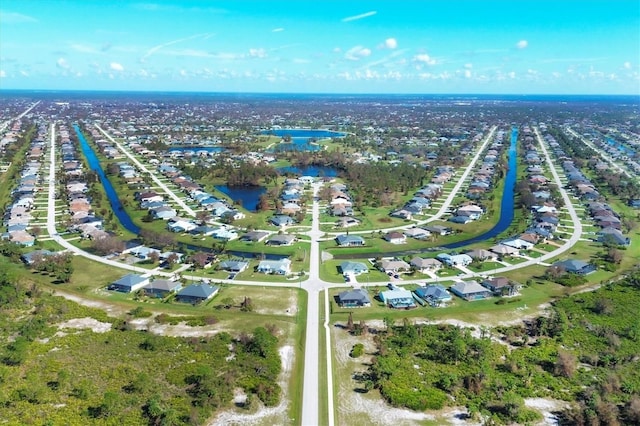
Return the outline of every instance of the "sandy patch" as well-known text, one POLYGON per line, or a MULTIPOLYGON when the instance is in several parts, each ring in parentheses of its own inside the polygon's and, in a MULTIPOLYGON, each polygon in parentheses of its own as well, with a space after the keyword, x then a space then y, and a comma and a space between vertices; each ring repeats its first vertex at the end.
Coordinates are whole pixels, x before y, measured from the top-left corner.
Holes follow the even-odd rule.
POLYGON ((156 323, 152 317, 148 318, 139 318, 128 321, 129 326, 136 330, 149 332, 158 335, 176 337, 196 337, 211 336, 219 333, 224 330, 219 325, 195 326, 191 326, 183 322, 174 325, 168 324, 162 324, 156 323))
POLYGON ((114 317, 119 317, 127 312, 126 310, 108 303, 99 301, 86 299, 82 297, 76 295, 63 292, 59 291, 55 291, 55 295, 61 296, 67 299, 75 302, 81 305, 102 310, 106 312, 109 316, 114 317))
MULTIPOLYGON (((282 393, 281 402, 275 407, 265 407, 261 405, 255 413, 243 413, 236 411, 225 411, 220 413, 208 426, 238 426, 268 424, 273 424, 284 425, 293 424, 292 419, 288 418, 287 408, 289 403, 287 396, 287 387, 289 378, 292 370, 294 359, 294 347, 290 345, 286 345, 279 348, 279 353, 281 358, 282 370, 278 382, 282 389, 282 393)), ((234 392, 234 401, 241 399, 245 395, 240 391, 234 392)))
POLYGON ((101 322, 93 318, 87 317, 83 318, 78 318, 72 319, 58 325, 58 328, 86 329, 90 329, 94 332, 99 333, 103 333, 107 332, 111 330, 112 324, 110 323, 101 322))
POLYGON ((566 402, 551 399, 541 398, 526 398, 524 401, 526 407, 537 410, 543 415, 543 421, 537 424, 542 425, 558 425, 558 417, 553 413, 561 410, 567 406, 566 402))

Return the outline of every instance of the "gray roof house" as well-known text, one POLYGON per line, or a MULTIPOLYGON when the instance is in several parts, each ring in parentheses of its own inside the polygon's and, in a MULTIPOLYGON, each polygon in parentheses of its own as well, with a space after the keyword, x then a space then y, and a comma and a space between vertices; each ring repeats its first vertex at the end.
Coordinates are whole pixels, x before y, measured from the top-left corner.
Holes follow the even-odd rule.
POLYGON ((344 261, 338 266, 343 275, 359 275, 363 273, 367 273, 369 269, 364 263, 358 262, 348 261, 344 261))
POLYGON ((288 246, 292 244, 295 240, 295 235, 288 234, 284 234, 280 235, 276 234, 271 236, 266 240, 265 244, 273 246, 288 246))
POLYGON ((468 281, 461 281, 457 283, 450 287, 450 291, 463 299, 468 301, 479 300, 487 298, 492 295, 491 291, 486 288, 482 286, 474 280, 468 281))
POLYGON ((129 274, 111 283, 108 287, 109 290, 113 290, 126 293, 134 292, 149 284, 149 278, 140 275, 134 274, 129 274))
POLYGON ((607 227, 598 232, 598 236, 597 241, 608 244, 620 245, 621 246, 626 246, 630 245, 630 238, 623 235, 621 231, 615 228, 611 227, 607 227))
POLYGON ((231 272, 238 273, 242 272, 249 266, 249 262, 245 261, 235 260, 228 260, 226 261, 220 262, 219 267, 220 269, 231 272))
POLYGON ((356 289, 340 292, 336 297, 336 301, 341 307, 345 307, 349 308, 354 307, 366 307, 370 306, 370 299, 365 289, 358 288, 360 289, 356 289))
POLYGON ((279 227, 282 226, 291 225, 295 223, 294 219, 287 215, 275 215, 269 219, 269 222, 274 225, 279 227))
POLYGON ((580 260, 574 259, 568 259, 563 261, 559 261, 553 264, 553 266, 563 268, 567 272, 576 274, 581 275, 586 275, 595 271, 597 268, 596 266, 580 260))
POLYGON ((219 287, 206 284, 193 284, 183 288, 178 292, 176 296, 176 300, 180 302, 196 304, 209 299, 213 298, 219 291, 219 287))
POLYGON ((169 280, 161 279, 156 279, 144 287, 145 294, 152 297, 163 298, 172 293, 178 291, 182 288, 182 284, 179 282, 169 280))
POLYGON ((425 300, 430 303, 435 303, 448 302, 452 300, 452 296, 442 285, 438 284, 434 284, 423 287, 419 287, 414 291, 418 297, 425 300))
POLYGON ((433 258, 425 258, 415 257, 410 261, 410 265, 414 267, 418 270, 422 272, 440 269, 442 267, 442 263, 438 260, 433 258))
POLYGON ((21 259, 28 265, 32 265, 33 264, 40 259, 44 259, 50 256, 58 254, 48 250, 35 250, 21 255, 21 259))

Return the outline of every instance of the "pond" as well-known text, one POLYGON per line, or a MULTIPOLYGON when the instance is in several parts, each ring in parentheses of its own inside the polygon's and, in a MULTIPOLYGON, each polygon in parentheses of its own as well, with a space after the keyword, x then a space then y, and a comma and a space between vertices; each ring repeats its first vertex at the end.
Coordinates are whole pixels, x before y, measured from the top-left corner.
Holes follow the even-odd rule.
POLYGON ((260 196, 266 192, 266 188, 262 186, 239 186, 217 185, 215 188, 231 198, 235 203, 239 204, 248 211, 256 212, 260 196))
POLYGON ((276 169, 281 173, 291 173, 302 176, 323 177, 338 177, 338 171, 336 168, 328 166, 318 166, 308 165, 310 166, 297 167, 291 166, 287 167, 283 167, 276 169))

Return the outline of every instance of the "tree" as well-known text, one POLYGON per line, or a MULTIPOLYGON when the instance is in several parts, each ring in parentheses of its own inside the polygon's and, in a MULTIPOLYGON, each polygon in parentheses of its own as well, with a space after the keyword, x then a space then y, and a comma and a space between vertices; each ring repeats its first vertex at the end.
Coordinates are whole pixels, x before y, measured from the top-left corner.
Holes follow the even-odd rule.
POLYGON ((576 370, 577 360, 575 356, 569 352, 561 349, 558 352, 556 364, 555 368, 556 374, 569 378, 573 376, 576 370))

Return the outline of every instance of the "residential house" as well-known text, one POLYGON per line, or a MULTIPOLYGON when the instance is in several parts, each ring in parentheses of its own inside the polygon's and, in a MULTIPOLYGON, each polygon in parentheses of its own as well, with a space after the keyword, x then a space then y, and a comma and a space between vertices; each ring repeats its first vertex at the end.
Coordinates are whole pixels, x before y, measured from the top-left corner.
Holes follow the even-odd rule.
POLYGON ((470 301, 483 299, 487 298, 491 296, 491 291, 484 287, 474 280, 470 280, 468 281, 461 281, 457 283, 450 287, 450 291, 465 300, 470 301))
POLYGON ((163 207, 154 208, 149 210, 150 213, 154 219, 157 219, 168 220, 176 216, 177 214, 176 210, 170 207, 166 206, 161 206, 163 207))
POLYGON ((163 279, 156 279, 144 287, 144 291, 147 296, 159 298, 163 298, 169 295, 178 291, 182 288, 182 284, 179 282, 163 279))
POLYGON ((414 257, 410 262, 410 266, 416 268, 419 272, 424 273, 437 270, 441 268, 443 264, 439 260, 432 258, 426 258, 414 257))
POLYGON ((386 273, 392 272, 390 273, 406 272, 410 270, 410 265, 406 262, 402 260, 398 259, 382 259, 379 263, 379 269, 386 273))
POLYGON ((288 246, 292 244, 296 239, 295 235, 287 234, 274 234, 269 237, 265 242, 266 245, 275 246, 288 246))
POLYGON ((358 235, 353 235, 343 234, 336 237, 335 240, 339 246, 343 247, 360 246, 365 246, 365 241, 362 237, 358 235))
POLYGON ((291 217, 287 215, 275 215, 269 219, 269 222, 274 225, 279 227, 291 225, 295 223, 295 220, 291 217))
POLYGON ((476 220, 481 217, 483 213, 483 209, 479 206, 471 204, 458 208, 456 212, 457 216, 468 216, 472 220, 476 220))
POLYGON ((339 266, 340 271, 343 275, 348 276, 355 276, 359 275, 363 273, 368 273, 369 269, 366 264, 359 262, 347 261, 343 261, 339 266))
POLYGON ((284 275, 289 275, 291 272, 291 260, 287 258, 284 258, 279 260, 264 260, 260 261, 256 269, 257 272, 269 274, 284 275))
POLYGON ((566 272, 575 274, 580 275, 586 275, 596 271, 597 267, 594 265, 580 260, 574 259, 567 259, 567 260, 555 262, 552 266, 560 268, 566 272))
POLYGON ((511 282, 508 278, 504 277, 493 277, 483 280, 481 283, 482 286, 490 290, 495 295, 499 296, 504 295, 508 295, 510 296, 515 294, 520 287, 511 282))
POLYGON ((400 309, 408 309, 415 308, 416 306, 413 296, 411 292, 407 290, 398 288, 394 288, 394 289, 381 292, 379 295, 381 301, 391 308, 400 309))
POLYGON ((344 308, 365 307, 369 307, 371 303, 367 291, 361 288, 357 288, 359 289, 348 290, 340 293, 336 296, 336 300, 339 305, 344 308))
POLYGON ((433 225, 429 226, 426 226, 422 228, 434 234, 443 236, 448 235, 452 233, 452 228, 439 225, 433 225))
POLYGON ((35 250, 21 255, 21 258, 25 264, 29 266, 32 265, 40 260, 46 259, 47 257, 56 255, 58 253, 47 250, 35 250))
POLYGON ((598 232, 597 242, 598 241, 606 244, 610 244, 622 246, 626 246, 630 245, 630 238, 624 236, 620 230, 611 227, 607 227, 598 232))
POLYGON ((502 243, 504 245, 515 248, 519 250, 527 250, 531 249, 534 245, 534 244, 528 241, 523 240, 519 238, 514 237, 506 240, 503 240, 502 243))
POLYGON ((219 269, 234 273, 240 273, 247 269, 250 263, 246 261, 236 260, 228 260, 226 261, 222 261, 219 265, 219 269))
POLYGON ((176 301, 186 303, 196 304, 210 299, 214 297, 219 291, 219 287, 206 284, 193 284, 185 287, 180 290, 176 295, 176 301))
POLYGON ((436 258, 446 265, 454 267, 457 266, 467 266, 472 263, 473 259, 469 255, 465 254, 453 254, 441 253, 436 256, 436 258))
POLYGON ((359 220, 353 217, 347 216, 343 216, 345 217, 342 217, 336 221, 336 227, 348 228, 349 227, 356 226, 360 224, 359 220))
POLYGON ((491 247, 489 250, 499 255, 500 256, 510 256, 519 254, 519 250, 516 248, 502 244, 498 244, 491 247))
POLYGON ((135 274, 128 274, 113 282, 108 286, 108 290, 114 290, 119 292, 128 293, 134 292, 140 289, 149 284, 150 281, 148 277, 143 276, 135 274))
POLYGON ((465 253, 473 259, 482 261, 489 260, 495 260, 499 257, 498 256, 497 254, 487 250, 483 249, 476 249, 465 252, 465 253))
POLYGON ((449 302, 453 299, 451 295, 441 284, 432 284, 424 287, 420 287, 415 290, 414 291, 417 296, 431 304, 436 304, 449 302))
POLYGON ((406 243, 406 237, 405 235, 401 233, 396 231, 394 231, 387 233, 384 237, 384 239, 388 242, 392 244, 402 244, 406 243))
POLYGON ((449 218, 448 221, 459 224, 466 224, 472 222, 472 219, 468 216, 461 215, 459 216, 454 216, 449 218))
POLYGON ((269 235, 269 233, 268 232, 258 231, 249 231, 240 238, 241 241, 254 242, 261 242, 265 240, 269 235))

